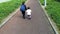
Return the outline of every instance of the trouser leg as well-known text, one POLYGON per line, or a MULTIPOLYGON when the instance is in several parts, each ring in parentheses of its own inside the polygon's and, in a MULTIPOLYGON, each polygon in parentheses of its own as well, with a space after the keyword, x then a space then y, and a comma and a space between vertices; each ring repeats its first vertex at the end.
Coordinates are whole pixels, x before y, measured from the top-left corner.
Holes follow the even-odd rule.
POLYGON ((25 18, 25 12, 23 12, 23 18, 25 18))
POLYGON ((25 12, 22 12, 23 18, 25 18, 25 12))

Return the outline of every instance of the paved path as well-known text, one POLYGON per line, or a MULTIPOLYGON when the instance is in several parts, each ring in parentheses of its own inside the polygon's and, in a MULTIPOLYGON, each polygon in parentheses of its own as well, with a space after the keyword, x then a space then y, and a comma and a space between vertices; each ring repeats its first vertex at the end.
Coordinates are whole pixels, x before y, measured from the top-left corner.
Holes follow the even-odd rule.
POLYGON ((52 29, 46 16, 44 12, 39 4, 37 0, 29 0, 29 3, 28 1, 27 6, 30 6, 32 10, 32 19, 30 20, 27 19, 23 19, 21 14, 19 10, 18 11, 6 24, 0 29, 0 34, 54 34, 53 30, 52 29))

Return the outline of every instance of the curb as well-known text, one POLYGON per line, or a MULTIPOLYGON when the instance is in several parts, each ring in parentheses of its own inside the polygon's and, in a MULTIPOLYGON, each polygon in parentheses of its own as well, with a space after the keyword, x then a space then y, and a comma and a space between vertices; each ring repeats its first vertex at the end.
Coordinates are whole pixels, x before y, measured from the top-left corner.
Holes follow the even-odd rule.
MULTIPOLYGON (((18 12, 19 8, 17 10, 11 13, 8 17, 3 20, 2 19, 2 24, 0 24, 0 29, 4 24, 8 23, 6 22, 8 21, 18 12)), ((27 4, 28 1, 27 0, 25 4, 27 4)))
POLYGON ((48 16, 47 11, 43 8, 45 7, 42 7, 45 13, 45 14, 47 17, 50 23, 50 24, 52 27, 55 33, 56 34, 58 34, 58 30, 56 29, 58 29, 56 25, 52 19, 48 16))
POLYGON ((8 17, 3 20, 2 19, 2 24, 0 24, 0 28, 9 20, 16 14, 19 9, 19 7, 15 12, 11 13, 8 17))
POLYGON ((55 33, 55 34, 59 34, 58 31, 58 29, 56 25, 52 19, 51 20, 47 13, 47 11, 46 11, 44 6, 42 6, 39 0, 38 1, 40 4, 43 10, 49 21, 55 33))

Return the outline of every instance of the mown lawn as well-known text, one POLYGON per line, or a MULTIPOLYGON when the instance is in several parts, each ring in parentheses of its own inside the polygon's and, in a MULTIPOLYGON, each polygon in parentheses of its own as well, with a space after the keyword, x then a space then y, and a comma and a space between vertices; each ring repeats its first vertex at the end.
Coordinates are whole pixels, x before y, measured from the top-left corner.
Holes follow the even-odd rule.
MULTIPOLYGON (((60 0, 47 0, 47 7, 46 8, 47 12, 49 15, 53 20, 55 22, 59 29, 60 31, 60 0)), ((43 6, 44 4, 44 0, 40 0, 40 1, 42 4, 43 6)))
POLYGON ((27 1, 25 0, 10 0, 12 1, 1 3, 0 4, 0 23, 1 25, 1 21, 5 18, 16 9, 20 6, 23 1, 27 1))

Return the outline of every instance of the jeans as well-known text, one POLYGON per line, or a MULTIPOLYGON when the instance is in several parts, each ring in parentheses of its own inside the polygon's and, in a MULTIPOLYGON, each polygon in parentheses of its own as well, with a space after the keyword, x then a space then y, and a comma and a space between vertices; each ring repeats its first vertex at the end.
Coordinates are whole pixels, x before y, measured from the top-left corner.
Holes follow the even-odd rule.
POLYGON ((22 11, 23 18, 25 18, 25 11, 22 11))

